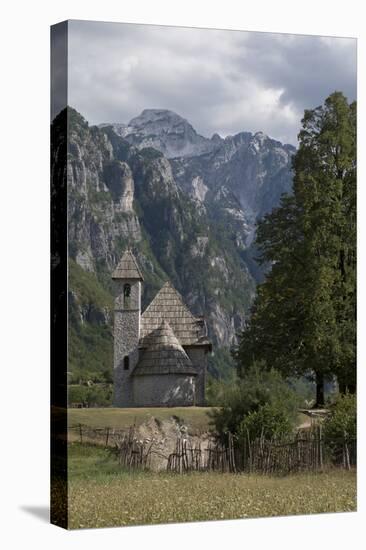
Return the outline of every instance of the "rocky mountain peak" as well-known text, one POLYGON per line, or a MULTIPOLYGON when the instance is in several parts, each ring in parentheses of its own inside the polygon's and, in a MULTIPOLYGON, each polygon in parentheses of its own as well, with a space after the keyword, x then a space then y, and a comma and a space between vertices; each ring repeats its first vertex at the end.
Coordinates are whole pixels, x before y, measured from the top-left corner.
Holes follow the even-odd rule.
POLYGON ((113 123, 111 124, 115 132, 120 136, 124 138, 132 145, 140 149, 151 147, 161 152, 168 158, 197 156, 211 151, 215 144, 209 139, 199 135, 188 121, 173 111, 166 109, 144 109, 140 115, 131 119, 128 125, 121 123, 113 123))
POLYGON ((259 131, 255 133, 253 137, 253 140, 256 141, 262 145, 268 138, 268 137, 264 132, 260 131, 259 131))
POLYGON ((154 125, 154 128, 157 133, 161 133, 165 131, 171 131, 176 126, 182 125, 186 127, 191 125, 182 117, 173 111, 165 109, 144 109, 140 115, 131 119, 128 126, 136 129, 140 129, 146 133, 147 133, 149 125, 154 125))
POLYGON ((214 133, 211 138, 211 141, 215 143, 219 144, 221 143, 223 139, 221 137, 218 133, 214 133))

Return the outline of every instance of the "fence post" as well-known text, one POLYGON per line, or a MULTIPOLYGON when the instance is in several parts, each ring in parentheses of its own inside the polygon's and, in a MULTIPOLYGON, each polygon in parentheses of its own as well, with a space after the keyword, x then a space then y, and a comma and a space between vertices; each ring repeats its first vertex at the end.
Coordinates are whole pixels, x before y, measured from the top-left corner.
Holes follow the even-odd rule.
POLYGON ((349 450, 346 438, 344 444, 345 447, 345 451, 346 465, 347 470, 349 470, 351 469, 350 464, 350 459, 349 450))
POLYGON ((320 468, 323 469, 323 445, 322 430, 322 426, 320 423, 319 428, 319 452, 320 468))
POLYGON ((248 445, 249 463, 249 470, 250 474, 252 470, 252 452, 250 440, 249 431, 247 428, 248 445))

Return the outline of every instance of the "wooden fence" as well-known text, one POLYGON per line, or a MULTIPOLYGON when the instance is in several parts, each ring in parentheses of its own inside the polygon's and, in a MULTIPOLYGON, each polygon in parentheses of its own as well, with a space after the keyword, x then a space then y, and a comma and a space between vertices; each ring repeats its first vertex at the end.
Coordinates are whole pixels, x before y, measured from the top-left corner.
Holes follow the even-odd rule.
MULTIPOLYGON (((357 464, 356 440, 343 439, 329 441, 323 436, 321 424, 312 429, 299 431, 292 439, 266 439, 262 437, 250 441, 249 436, 238 438, 229 433, 224 444, 211 439, 204 449, 200 441, 194 445, 189 437, 177 437, 173 452, 160 455, 166 463, 166 469, 171 472, 180 473, 195 471, 240 472, 270 474, 285 474, 310 471, 318 471, 330 466, 336 466, 350 469, 357 464)), ((141 440, 134 426, 125 431, 108 428, 94 429, 80 424, 69 429, 80 443, 96 443, 111 448, 122 466, 131 469, 149 469, 153 454, 159 454, 154 439, 141 440)))
POLYGON ((128 432, 122 435, 115 444, 114 450, 120 465, 126 468, 133 469, 148 469, 150 464, 152 450, 154 443, 154 441, 139 440, 136 436, 134 427, 131 427, 128 432))
POLYGON ((125 436, 129 433, 132 428, 124 429, 118 429, 109 427, 101 428, 93 428, 83 424, 78 424, 68 427, 69 441, 77 441, 80 443, 94 443, 100 445, 107 446, 105 447, 113 446, 125 436))
POLYGON ((336 440, 325 439, 321 425, 317 425, 310 430, 300 430, 292 439, 266 439, 261 437, 251 441, 249 437, 238 438, 235 443, 235 464, 238 471, 255 472, 266 474, 285 474, 306 471, 314 471, 321 470, 325 467, 338 466, 350 469, 357 464, 357 440, 344 438, 336 440))

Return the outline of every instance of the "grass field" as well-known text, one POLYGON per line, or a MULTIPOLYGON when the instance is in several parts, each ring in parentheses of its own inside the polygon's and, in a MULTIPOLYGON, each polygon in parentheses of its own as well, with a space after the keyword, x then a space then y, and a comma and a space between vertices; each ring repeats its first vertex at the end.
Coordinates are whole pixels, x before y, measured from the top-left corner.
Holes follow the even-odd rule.
MULTIPOLYGON (((167 420, 173 416, 177 417, 184 424, 188 426, 189 432, 193 435, 208 431, 210 419, 209 414, 212 409, 211 407, 176 407, 166 408, 160 407, 158 408, 96 408, 68 409, 68 420, 69 426, 75 426, 79 424, 83 424, 92 428, 106 428, 125 429, 135 424, 138 426, 149 420, 149 418, 153 417, 159 420, 167 420)), ((299 412, 298 421, 299 426, 310 423, 309 417, 299 412)))
POLYGON ((212 410, 210 407, 182 407, 166 408, 160 407, 158 408, 98 408, 68 409, 68 420, 69 426, 74 426, 81 423, 93 428, 103 428, 107 427, 119 429, 127 428, 135 424, 137 426, 149 420, 149 418, 153 417, 159 420, 167 420, 173 416, 177 417, 181 422, 189 427, 190 433, 204 432, 208 430, 209 426, 209 419, 208 412, 212 410))
POLYGON ((130 473, 122 471, 116 462, 104 449, 75 443, 69 446, 69 527, 74 529, 126 525, 132 525, 273 516, 348 511, 356 511, 356 473, 337 470, 316 474, 299 474, 282 478, 240 474, 194 473, 179 476, 174 474, 145 472, 130 473))

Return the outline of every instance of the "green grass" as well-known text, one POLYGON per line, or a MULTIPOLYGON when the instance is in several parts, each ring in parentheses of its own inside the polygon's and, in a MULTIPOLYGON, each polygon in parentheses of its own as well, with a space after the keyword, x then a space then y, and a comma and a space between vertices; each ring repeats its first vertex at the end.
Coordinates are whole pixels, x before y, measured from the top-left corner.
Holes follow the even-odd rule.
MULTIPOLYGON (((98 408, 68 409, 68 423, 70 427, 76 427, 80 424, 96 429, 101 428, 127 429, 134 424, 138 426, 146 422, 152 417, 159 421, 168 420, 173 417, 178 418, 180 422, 187 426, 189 435, 199 435, 210 430, 210 412, 214 408, 210 407, 190 407, 126 408, 98 408)), ((300 425, 309 418, 300 412, 298 419, 298 425, 300 425)), ((70 440, 78 440, 78 430, 72 430, 70 433, 70 440)))
POLYGON ((272 477, 242 474, 194 473, 179 476, 174 474, 145 472, 128 473, 120 469, 114 459, 103 449, 72 444, 69 453, 69 525, 70 529, 130 525, 275 516, 332 512, 356 511, 356 476, 354 472, 336 470, 317 474, 299 474, 286 477, 272 477))
POLYGON ((86 444, 82 445, 78 443, 71 443, 68 449, 68 471, 69 479, 74 480, 98 480, 103 481, 110 476, 116 478, 122 478, 130 475, 122 470, 114 456, 108 452, 105 448, 86 444))
POLYGON ((103 428, 108 427, 118 429, 122 429, 127 428, 135 424, 137 426, 147 421, 152 417, 161 421, 170 419, 173 416, 178 417, 181 422, 187 425, 189 433, 193 434, 205 432, 209 429, 209 417, 207 413, 212 409, 209 407, 161 407, 157 408, 96 408, 74 409, 68 409, 68 420, 69 426, 74 426, 81 423, 93 428, 103 428))

